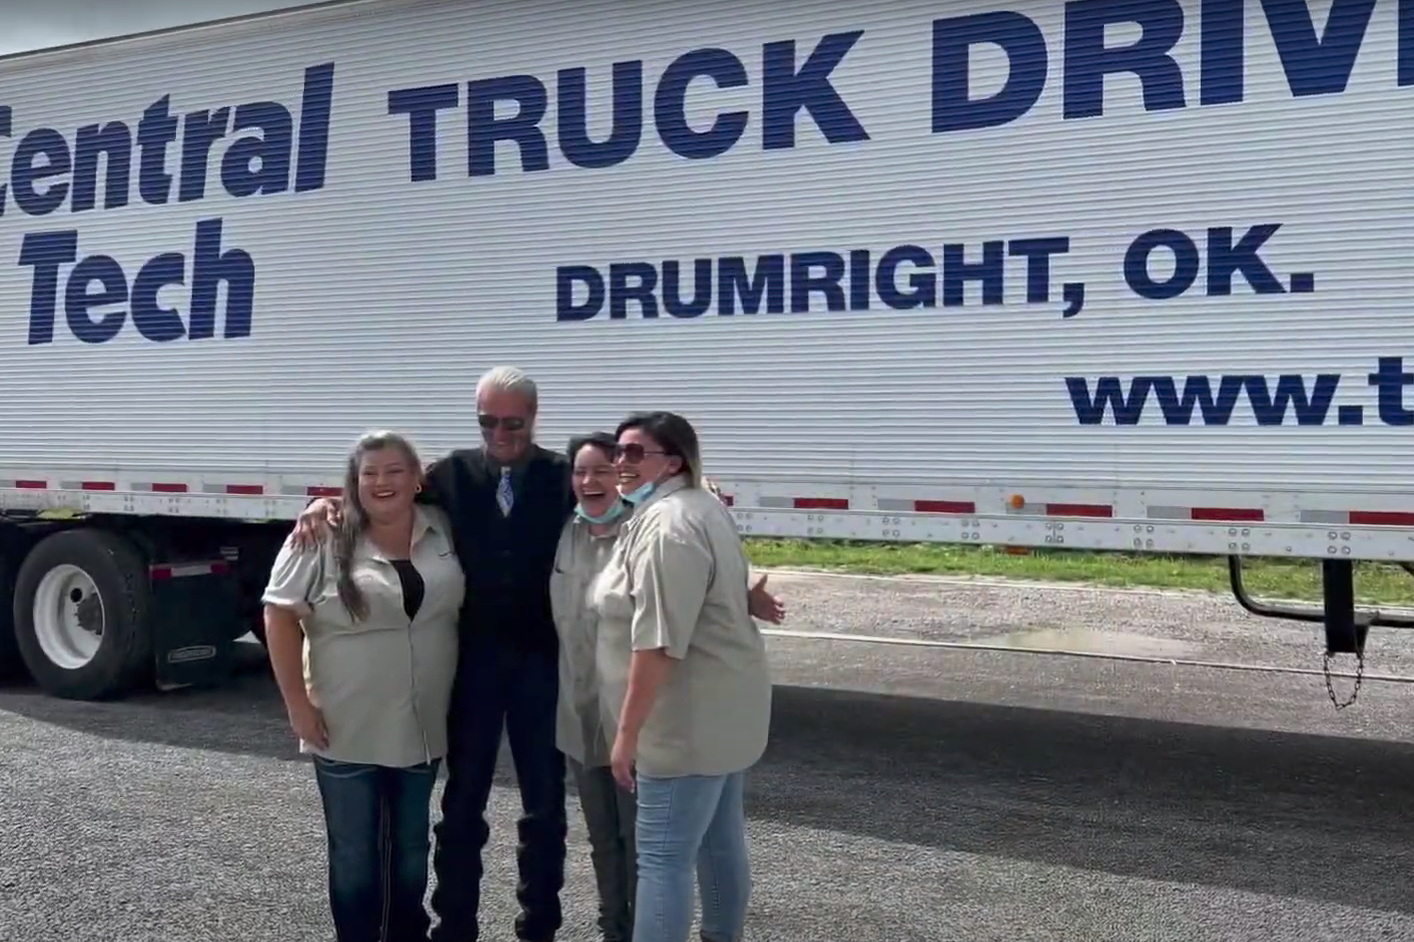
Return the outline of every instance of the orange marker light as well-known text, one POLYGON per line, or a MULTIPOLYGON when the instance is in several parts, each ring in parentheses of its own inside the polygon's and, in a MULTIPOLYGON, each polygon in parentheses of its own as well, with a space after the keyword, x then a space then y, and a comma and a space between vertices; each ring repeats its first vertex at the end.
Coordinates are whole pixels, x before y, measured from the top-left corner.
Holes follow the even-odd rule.
POLYGON ((1012 509, 1021 510, 1025 505, 1025 500, 1023 496, 1018 494, 1014 494, 1009 499, 1009 504, 1012 509))

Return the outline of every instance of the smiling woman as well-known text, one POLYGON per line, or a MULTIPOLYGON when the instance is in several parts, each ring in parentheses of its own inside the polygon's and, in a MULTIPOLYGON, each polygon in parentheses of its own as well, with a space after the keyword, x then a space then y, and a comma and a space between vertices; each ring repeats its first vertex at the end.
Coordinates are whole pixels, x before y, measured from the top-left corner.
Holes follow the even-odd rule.
POLYGON ((734 520, 718 498, 703 486, 698 435, 686 418, 667 411, 632 415, 617 428, 614 453, 620 492, 635 508, 590 595, 597 620, 603 718, 614 739, 609 760, 614 780, 637 795, 638 866, 634 908, 635 942, 685 942, 693 919, 694 871, 703 888, 701 925, 703 938, 741 939, 752 885, 743 806, 744 775, 764 754, 770 721, 771 685, 764 643, 744 591, 749 569, 734 520))
POLYGON ((409 441, 389 431, 365 434, 349 455, 343 494, 343 511, 333 539, 312 550, 298 550, 292 538, 280 551, 264 596, 267 644, 272 666, 302 752, 312 753, 328 834, 330 901, 339 942, 365 938, 368 926, 383 925, 391 938, 425 938, 430 922, 423 904, 428 882, 429 803, 439 764, 448 749, 446 723, 458 652, 457 618, 465 592, 463 572, 454 551, 448 519, 440 509, 417 503, 423 469, 409 441), (388 663, 410 665, 410 670, 388 671, 388 663), (392 863, 384 877, 382 861, 392 863))
MULTIPOLYGON (((635 507, 620 494, 620 483, 637 481, 641 475, 614 457, 623 451, 642 461, 649 457, 603 431, 572 439, 567 454, 571 463, 575 514, 565 525, 558 544, 550 586, 552 610, 560 642, 556 741, 577 781, 579 800, 591 846, 600 906, 599 924, 604 942, 625 942, 633 937, 638 865, 635 835, 637 807, 633 791, 619 786, 610 763, 614 727, 604 700, 603 665, 611 670, 630 654, 627 638, 600 633, 601 616, 594 602, 596 582, 612 565, 620 532, 632 518, 635 507)), ((778 624, 784 616, 784 606, 766 589, 764 577, 753 586, 741 585, 750 616, 778 624)))

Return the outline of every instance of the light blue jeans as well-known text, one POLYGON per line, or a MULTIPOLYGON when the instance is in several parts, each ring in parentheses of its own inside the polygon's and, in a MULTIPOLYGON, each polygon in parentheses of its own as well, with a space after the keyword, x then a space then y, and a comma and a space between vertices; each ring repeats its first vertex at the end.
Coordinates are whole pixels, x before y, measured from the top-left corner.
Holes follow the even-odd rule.
POLYGON ((744 771, 725 775, 658 778, 638 774, 636 830, 638 870, 633 942, 687 942, 693 919, 695 875, 702 902, 702 939, 712 942, 738 942, 742 937, 751 887, 751 878, 745 831, 744 796, 744 771))

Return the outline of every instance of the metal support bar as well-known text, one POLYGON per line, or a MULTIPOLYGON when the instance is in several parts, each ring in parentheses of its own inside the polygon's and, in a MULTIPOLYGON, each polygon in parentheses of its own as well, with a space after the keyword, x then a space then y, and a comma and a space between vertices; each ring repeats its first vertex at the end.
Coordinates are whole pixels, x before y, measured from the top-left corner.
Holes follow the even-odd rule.
POLYGON ((1327 654, 1362 654, 1370 622, 1368 618, 1357 618, 1355 603, 1352 561, 1344 559, 1325 559, 1322 563, 1323 611, 1327 654))
MULTIPOLYGON (((1228 556, 1228 565, 1231 590, 1236 601, 1246 610, 1260 617, 1277 618, 1329 625, 1333 607, 1345 606, 1350 623, 1361 622, 1366 627, 1414 628, 1414 615, 1382 612, 1378 610, 1357 610, 1354 603, 1353 580, 1353 560, 1322 560, 1322 575, 1324 604, 1320 607, 1270 602, 1254 598, 1245 588, 1242 571, 1242 556, 1228 556), (1337 598, 1332 599, 1332 583, 1336 585, 1337 598)), ((1400 565, 1414 576, 1414 566, 1400 565)))

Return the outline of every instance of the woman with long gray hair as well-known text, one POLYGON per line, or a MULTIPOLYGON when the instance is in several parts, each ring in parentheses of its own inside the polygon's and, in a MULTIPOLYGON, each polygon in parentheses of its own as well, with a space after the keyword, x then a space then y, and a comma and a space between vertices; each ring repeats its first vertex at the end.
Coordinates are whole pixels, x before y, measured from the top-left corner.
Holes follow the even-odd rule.
POLYGON ((288 540, 275 561, 264 596, 266 636, 271 664, 302 753, 311 753, 324 811, 328 844, 328 892, 338 942, 427 939, 430 920, 424 906, 428 877, 430 797, 447 744, 446 724, 458 650, 457 619, 465 592, 463 572, 453 549, 448 519, 439 509, 414 501, 422 486, 422 466, 412 445, 397 433, 377 432, 363 436, 350 453, 343 491, 343 512, 332 540, 324 541, 316 552, 300 552, 288 540))

